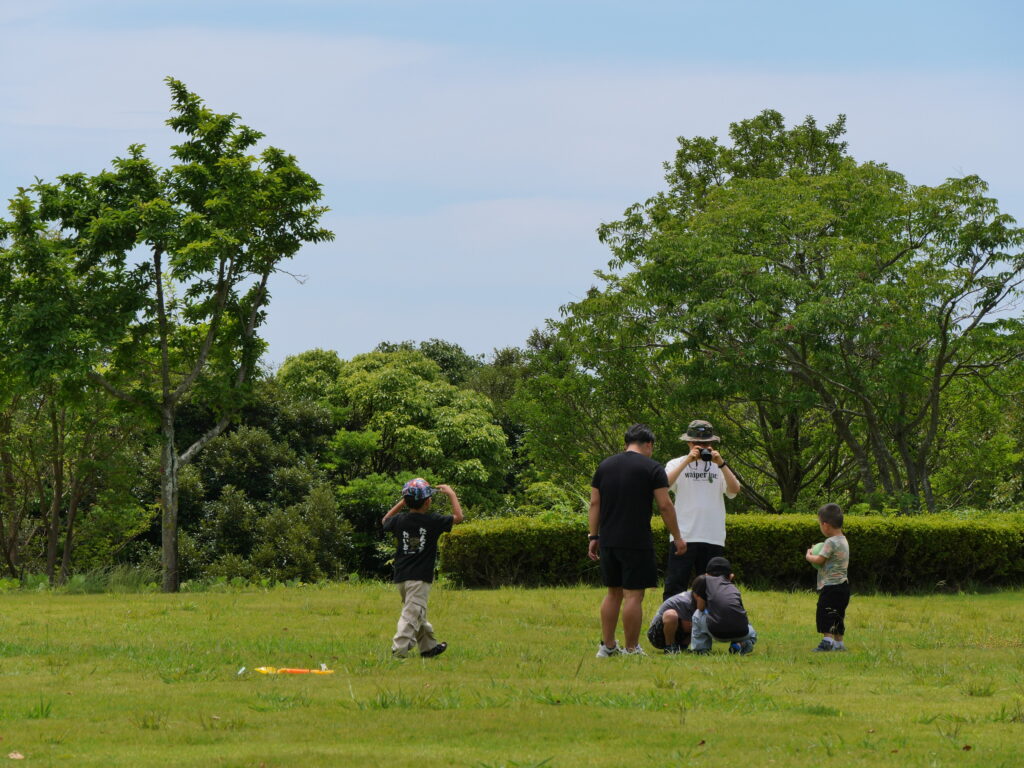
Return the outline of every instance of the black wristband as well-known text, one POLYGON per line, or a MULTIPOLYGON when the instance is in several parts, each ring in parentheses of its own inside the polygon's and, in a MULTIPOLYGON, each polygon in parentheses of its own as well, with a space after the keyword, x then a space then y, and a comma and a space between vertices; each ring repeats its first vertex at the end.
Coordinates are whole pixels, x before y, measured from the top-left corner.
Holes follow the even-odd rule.
POLYGON ((723 469, 727 467, 728 466, 727 462, 723 461, 724 462, 720 465, 719 466, 720 469, 723 469))
POLYGON ((598 535, 593 535, 593 534, 588 536, 589 541, 594 541, 599 540, 600 536, 598 535))

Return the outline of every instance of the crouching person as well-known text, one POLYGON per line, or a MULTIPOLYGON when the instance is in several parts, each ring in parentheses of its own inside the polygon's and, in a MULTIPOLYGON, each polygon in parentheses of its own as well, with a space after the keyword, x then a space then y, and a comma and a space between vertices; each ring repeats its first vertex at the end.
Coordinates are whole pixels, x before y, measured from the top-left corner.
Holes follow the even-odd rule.
POLYGON ((691 640, 690 649, 693 653, 706 654, 710 652, 713 641, 730 643, 729 653, 750 654, 757 639, 756 632, 750 624, 738 589, 733 582, 734 576, 729 561, 722 557, 714 557, 708 562, 706 574, 697 577, 691 587, 697 607, 692 616, 691 640))
POLYGON ((690 645, 691 638, 692 616, 697 606, 693 593, 688 590, 679 594, 671 596, 662 603, 652 620, 647 633, 648 640, 654 648, 661 649, 667 654, 679 654, 690 645))

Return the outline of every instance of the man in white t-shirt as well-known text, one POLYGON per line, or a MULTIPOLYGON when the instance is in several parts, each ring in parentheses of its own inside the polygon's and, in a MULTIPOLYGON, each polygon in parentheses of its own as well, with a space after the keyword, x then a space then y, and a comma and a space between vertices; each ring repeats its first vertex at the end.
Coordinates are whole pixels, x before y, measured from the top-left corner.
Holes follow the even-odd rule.
POLYGON ((681 555, 676 555, 670 547, 666 572, 663 600, 687 590, 691 580, 691 571, 696 575, 704 574, 710 558, 723 556, 726 536, 724 497, 734 498, 740 490, 740 483, 714 446, 721 440, 714 432, 711 423, 703 420, 693 420, 681 437, 690 447, 689 453, 668 462, 666 469, 670 490, 676 495, 674 504, 681 537, 687 542, 687 550, 681 555))

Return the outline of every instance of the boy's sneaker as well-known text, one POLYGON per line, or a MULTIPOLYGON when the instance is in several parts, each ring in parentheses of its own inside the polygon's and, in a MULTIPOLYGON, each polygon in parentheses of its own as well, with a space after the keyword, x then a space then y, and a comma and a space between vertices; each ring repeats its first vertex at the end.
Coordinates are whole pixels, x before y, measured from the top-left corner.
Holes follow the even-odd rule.
POLYGON ((635 656, 642 657, 646 657, 647 655, 640 645, 638 645, 631 649, 629 648, 624 648, 621 652, 625 655, 635 656))
POLYGON ((667 655, 677 655, 682 653, 682 648, 677 644, 670 644, 665 647, 663 653, 667 655))
POLYGON ((616 644, 610 648, 604 645, 603 640, 599 644, 599 648, 596 657, 599 658, 606 658, 621 655, 623 652, 622 647, 616 644))
POLYGON ((421 658, 432 658, 441 655, 446 649, 448 644, 445 642, 441 642, 432 648, 426 651, 420 653, 421 658))
POLYGON ((826 638, 823 638, 817 647, 813 649, 813 652, 829 652, 834 650, 834 647, 832 641, 826 638))
POLYGON ((738 654, 742 652, 742 647, 740 643, 735 641, 729 644, 729 654, 738 654))

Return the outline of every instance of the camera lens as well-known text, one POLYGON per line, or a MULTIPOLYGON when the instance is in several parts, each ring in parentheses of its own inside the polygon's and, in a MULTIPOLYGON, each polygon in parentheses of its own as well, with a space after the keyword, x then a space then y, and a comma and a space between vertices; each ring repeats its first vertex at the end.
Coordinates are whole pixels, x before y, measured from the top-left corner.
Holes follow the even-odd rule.
POLYGON ((712 451, 706 447, 702 447, 700 450, 700 459, 706 462, 712 461, 712 451))

